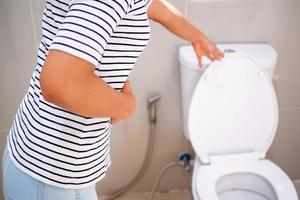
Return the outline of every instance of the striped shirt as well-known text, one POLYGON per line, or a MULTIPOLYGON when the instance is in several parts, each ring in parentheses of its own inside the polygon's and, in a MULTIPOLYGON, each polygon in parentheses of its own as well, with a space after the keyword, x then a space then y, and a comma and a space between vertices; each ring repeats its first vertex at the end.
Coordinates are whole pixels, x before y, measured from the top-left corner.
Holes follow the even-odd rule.
POLYGON ((12 161, 20 170, 45 183, 64 188, 83 188, 93 185, 104 177, 107 169, 110 165, 110 140, 111 118, 92 118, 78 115, 46 101, 43 97, 40 87, 40 74, 45 60, 50 49, 58 49, 88 61, 95 66, 95 74, 116 90, 121 91, 122 87, 135 63, 149 41, 150 33, 149 20, 146 12, 152 0, 47 0, 42 17, 42 37, 39 45, 36 68, 32 75, 28 89, 20 105, 7 138, 8 148, 12 161))

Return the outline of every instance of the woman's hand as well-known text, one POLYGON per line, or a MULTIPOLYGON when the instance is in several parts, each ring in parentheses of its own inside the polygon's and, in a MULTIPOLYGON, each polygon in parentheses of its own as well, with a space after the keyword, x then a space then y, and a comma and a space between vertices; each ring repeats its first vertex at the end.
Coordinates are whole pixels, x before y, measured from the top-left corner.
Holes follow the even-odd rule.
POLYGON ((199 29, 189 22, 187 18, 174 6, 166 0, 154 0, 149 7, 147 13, 150 19, 161 24, 162 25, 171 32, 180 37, 192 43, 194 49, 197 56, 199 62, 199 66, 202 66, 202 56, 204 55, 213 61, 217 59, 219 60, 224 56, 222 52, 217 48, 215 44, 208 39, 199 29))
POLYGON ((194 42, 192 42, 192 45, 197 57, 198 61, 200 67, 202 67, 202 56, 206 56, 207 57, 211 60, 213 61, 216 60, 221 60, 224 56, 223 52, 220 51, 215 44, 206 37, 203 34, 199 39, 194 42))
MULTIPOLYGON (((136 105, 135 98, 132 91, 131 85, 128 79, 124 84, 123 88, 121 92, 132 96, 134 100, 133 103, 135 105, 130 105, 133 106, 135 109, 136 105)), ((114 124, 115 124, 121 120, 123 118, 111 118, 111 123, 114 124)))

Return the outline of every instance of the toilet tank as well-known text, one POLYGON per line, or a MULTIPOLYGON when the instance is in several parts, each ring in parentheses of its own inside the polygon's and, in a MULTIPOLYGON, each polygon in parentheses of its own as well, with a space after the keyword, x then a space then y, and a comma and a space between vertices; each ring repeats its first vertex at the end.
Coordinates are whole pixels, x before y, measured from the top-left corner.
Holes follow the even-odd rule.
MULTIPOLYGON (((188 114, 188 110, 192 95, 197 82, 200 77, 210 63, 213 63, 207 58, 202 56, 202 68, 199 68, 197 59, 194 51, 192 45, 184 45, 179 48, 179 55, 181 91, 182 111, 183 125, 183 129, 185 137, 189 140, 190 138, 188 134, 187 122, 188 114)), ((274 48, 270 45, 266 43, 225 43, 223 44, 216 44, 219 49, 225 53, 238 52, 247 54, 251 56, 261 63, 269 75, 272 80, 277 61, 277 54, 274 48)))

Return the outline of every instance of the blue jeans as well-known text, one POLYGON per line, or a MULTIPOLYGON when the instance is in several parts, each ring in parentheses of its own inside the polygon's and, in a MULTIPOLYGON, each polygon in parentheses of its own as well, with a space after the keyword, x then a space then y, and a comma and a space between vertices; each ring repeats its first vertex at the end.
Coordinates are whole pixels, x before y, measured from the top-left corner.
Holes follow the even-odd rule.
POLYGON ((3 154, 2 165, 3 185, 3 189, 5 200, 98 200, 96 190, 94 185, 90 187, 81 189, 66 189, 50 185, 33 178, 29 175, 18 169, 13 163, 10 158, 8 150, 7 151, 7 144, 3 154))

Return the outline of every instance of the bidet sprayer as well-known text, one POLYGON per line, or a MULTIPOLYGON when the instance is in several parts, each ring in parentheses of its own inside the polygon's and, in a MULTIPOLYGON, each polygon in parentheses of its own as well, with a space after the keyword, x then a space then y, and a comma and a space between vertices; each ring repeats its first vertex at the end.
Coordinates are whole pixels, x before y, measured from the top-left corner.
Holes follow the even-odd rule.
POLYGON ((157 103, 161 98, 160 94, 158 93, 155 94, 150 96, 147 100, 147 104, 148 104, 147 106, 149 110, 149 119, 151 123, 156 123, 157 119, 157 103))

